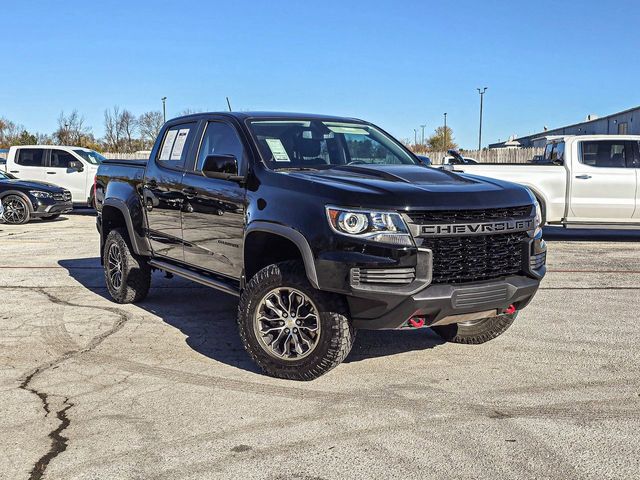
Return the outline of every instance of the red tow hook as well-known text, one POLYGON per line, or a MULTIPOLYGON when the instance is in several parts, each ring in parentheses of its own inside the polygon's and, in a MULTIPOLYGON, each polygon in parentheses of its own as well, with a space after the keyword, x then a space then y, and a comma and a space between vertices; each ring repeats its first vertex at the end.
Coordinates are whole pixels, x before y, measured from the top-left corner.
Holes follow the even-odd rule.
POLYGON ((516 312, 516 308, 515 305, 511 304, 504 312, 506 314, 512 314, 516 312))
POLYGON ((417 318, 412 318, 409 320, 409 324, 413 327, 416 328, 420 328, 424 326, 425 322, 425 321, 424 317, 415 317, 417 318))

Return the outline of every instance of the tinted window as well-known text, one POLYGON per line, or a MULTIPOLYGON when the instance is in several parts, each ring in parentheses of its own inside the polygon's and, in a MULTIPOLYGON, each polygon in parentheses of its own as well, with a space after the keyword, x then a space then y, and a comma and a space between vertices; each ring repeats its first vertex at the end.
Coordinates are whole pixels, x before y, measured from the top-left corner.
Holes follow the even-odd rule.
POLYGON ((586 165, 603 168, 622 168, 626 167, 627 155, 631 164, 633 161, 633 148, 627 148, 627 144, 631 145, 631 142, 617 141, 585 141, 581 143, 581 151, 582 155, 581 162, 586 165))
POLYGON ((213 154, 220 155, 234 155, 238 161, 238 165, 241 165, 244 155, 244 149, 241 141, 237 134, 236 130, 228 124, 216 122, 210 122, 207 126, 201 145, 196 166, 196 171, 201 171, 206 157, 213 154))
POLYGON ((18 149, 16 156, 15 163, 25 166, 39 167, 44 166, 44 149, 18 149))
POLYGON ((173 168, 182 168, 185 163, 189 148, 192 142, 196 127, 196 123, 190 123, 173 126, 165 132, 162 144, 157 154, 157 160, 161 165, 173 168))
POLYGON ((61 150, 55 150, 55 149, 51 151, 51 155, 50 166, 54 168, 63 168, 67 169, 70 168, 70 162, 76 161, 76 159, 71 153, 61 150))

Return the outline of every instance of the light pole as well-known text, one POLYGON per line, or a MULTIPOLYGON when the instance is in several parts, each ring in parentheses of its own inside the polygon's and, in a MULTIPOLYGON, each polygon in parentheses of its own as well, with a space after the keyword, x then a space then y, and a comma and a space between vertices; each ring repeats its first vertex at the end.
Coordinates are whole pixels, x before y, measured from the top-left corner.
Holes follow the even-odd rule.
POLYGON ((165 96, 161 98, 163 106, 163 121, 166 122, 166 103, 167 97, 165 96))
POLYGON ((417 129, 414 128, 413 131, 414 129, 414 146, 417 145, 417 129))
POLYGON ((425 131, 426 124, 424 125, 420 125, 422 131, 421 136, 421 144, 424 145, 425 143, 424 131, 425 131))
POLYGON ((447 114, 445 111, 444 116, 444 129, 443 133, 444 139, 444 144, 443 146, 446 153, 447 149, 447 114))
POLYGON ((479 127, 479 131, 478 150, 481 151, 482 149, 481 145, 482 141, 482 130, 483 108, 483 97, 487 89, 487 87, 482 88, 484 89, 477 88, 477 90, 480 96, 480 112, 479 127))

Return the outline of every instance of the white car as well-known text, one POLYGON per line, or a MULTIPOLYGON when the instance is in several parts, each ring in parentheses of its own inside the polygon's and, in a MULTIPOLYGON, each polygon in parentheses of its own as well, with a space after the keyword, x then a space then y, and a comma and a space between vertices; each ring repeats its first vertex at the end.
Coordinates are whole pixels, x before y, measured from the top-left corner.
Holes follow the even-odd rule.
POLYGON ((579 136, 565 136, 554 139, 546 145, 544 159, 547 163, 533 164, 497 164, 455 165, 454 170, 476 175, 510 181, 526 186, 533 192, 541 206, 545 223, 569 227, 610 228, 640 228, 640 135, 583 135, 579 136))
POLYGON ((34 145, 30 146, 12 146, 9 150, 6 163, 3 167, 8 172, 21 179, 43 181, 57 185, 70 191, 74 205, 81 206, 93 206, 93 193, 94 179, 99 165, 105 158, 95 151, 81 147, 49 145, 34 145))

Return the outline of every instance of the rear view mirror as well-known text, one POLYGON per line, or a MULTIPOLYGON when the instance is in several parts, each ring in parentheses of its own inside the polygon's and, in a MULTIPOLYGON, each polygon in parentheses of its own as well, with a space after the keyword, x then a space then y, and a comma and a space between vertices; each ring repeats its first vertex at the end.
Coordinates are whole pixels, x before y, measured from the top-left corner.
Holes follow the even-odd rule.
POLYGON ((68 167, 69 168, 73 170, 75 170, 79 172, 82 172, 84 169, 82 162, 81 162, 77 160, 73 160, 69 162, 68 167))
POLYGON ((231 180, 238 179, 238 162, 234 155, 208 155, 205 160, 202 169, 202 173, 205 177, 231 180))

